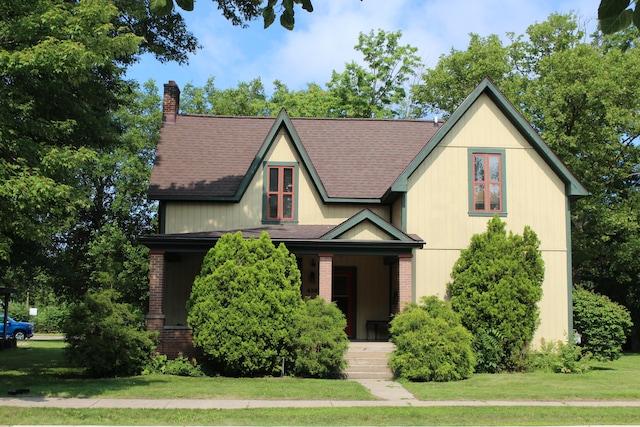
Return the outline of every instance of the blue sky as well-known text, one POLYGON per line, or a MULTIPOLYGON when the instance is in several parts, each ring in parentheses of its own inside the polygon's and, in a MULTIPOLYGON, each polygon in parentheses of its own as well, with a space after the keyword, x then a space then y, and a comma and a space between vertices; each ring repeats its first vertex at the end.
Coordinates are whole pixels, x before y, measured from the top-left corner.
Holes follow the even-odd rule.
POLYGON ((214 76, 217 88, 223 89, 236 86, 240 82, 260 77, 268 94, 272 89, 274 80, 279 79, 291 89, 303 89, 307 83, 313 82, 323 85, 330 80, 332 70, 343 71, 345 62, 362 60, 359 53, 354 50, 360 32, 368 33, 380 29, 388 32, 401 30, 403 34, 401 42, 419 48, 418 53, 427 68, 433 67, 441 56, 453 48, 461 50, 467 48, 470 32, 484 36, 496 34, 506 40, 505 33, 523 34, 529 25, 543 21, 553 12, 566 13, 574 11, 590 32, 595 29, 599 0, 361 0, 313 0, 314 12, 310 13, 296 8, 296 26, 292 32, 282 28, 277 21, 265 31, 261 20, 253 21, 248 28, 234 27, 220 15, 216 4, 210 0, 197 0, 194 12, 182 12, 189 28, 197 37, 203 48, 191 56, 188 65, 162 64, 150 56, 144 56, 140 62, 130 67, 126 77, 142 82, 153 79, 159 87, 171 79, 181 87, 188 83, 202 87, 210 76, 214 76))

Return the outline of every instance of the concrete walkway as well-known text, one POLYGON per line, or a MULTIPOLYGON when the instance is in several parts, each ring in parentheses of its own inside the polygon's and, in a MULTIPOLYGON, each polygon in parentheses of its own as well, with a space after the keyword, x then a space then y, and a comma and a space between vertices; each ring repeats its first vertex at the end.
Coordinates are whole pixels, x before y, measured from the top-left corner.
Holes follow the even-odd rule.
POLYGON ((390 407, 394 406, 429 407, 443 406, 450 407, 515 406, 591 407, 640 407, 640 400, 636 401, 484 401, 477 400, 465 401, 421 401, 416 398, 397 382, 389 380, 363 380, 355 380, 370 390, 372 394, 380 399, 367 401, 323 400, 259 400, 237 399, 128 399, 106 398, 56 398, 34 397, 6 397, 0 398, 0 406, 24 407, 35 408, 43 407, 66 408, 101 408, 156 409, 222 409, 320 407, 390 407))

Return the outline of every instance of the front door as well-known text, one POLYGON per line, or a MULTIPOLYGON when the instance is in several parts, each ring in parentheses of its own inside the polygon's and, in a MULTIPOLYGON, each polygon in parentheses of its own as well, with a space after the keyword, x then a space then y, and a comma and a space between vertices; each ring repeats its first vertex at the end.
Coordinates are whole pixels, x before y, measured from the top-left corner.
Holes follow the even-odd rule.
POLYGON ((332 286, 332 296, 331 300, 336 302, 337 307, 345 314, 347 324, 345 331, 349 338, 355 338, 355 295, 356 273, 356 268, 334 267, 332 286))

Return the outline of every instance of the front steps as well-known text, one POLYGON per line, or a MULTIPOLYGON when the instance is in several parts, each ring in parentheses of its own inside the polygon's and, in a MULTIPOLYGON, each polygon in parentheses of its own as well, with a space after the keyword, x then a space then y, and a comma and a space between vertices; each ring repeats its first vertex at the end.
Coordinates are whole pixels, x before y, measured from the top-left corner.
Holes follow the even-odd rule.
POLYGON ((349 348, 345 356, 348 363, 348 367, 343 372, 347 379, 383 379, 388 380, 393 378, 393 374, 388 366, 388 358, 395 347, 393 343, 387 342, 354 341, 349 344, 349 348))

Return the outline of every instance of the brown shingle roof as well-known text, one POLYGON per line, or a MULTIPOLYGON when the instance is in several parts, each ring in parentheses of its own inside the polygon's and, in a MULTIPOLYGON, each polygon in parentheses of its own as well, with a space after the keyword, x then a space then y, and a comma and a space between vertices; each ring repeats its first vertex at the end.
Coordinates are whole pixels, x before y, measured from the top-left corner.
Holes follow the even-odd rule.
MULTIPOLYGON (((319 119, 295 118, 290 120, 329 198, 368 199, 380 199, 400 174, 440 128, 429 121, 360 119, 319 119)), ((178 115, 175 124, 165 124, 162 129, 150 182, 149 196, 156 199, 173 198, 230 198, 236 195, 242 181, 277 119, 272 117, 233 117, 190 115, 178 115)))

